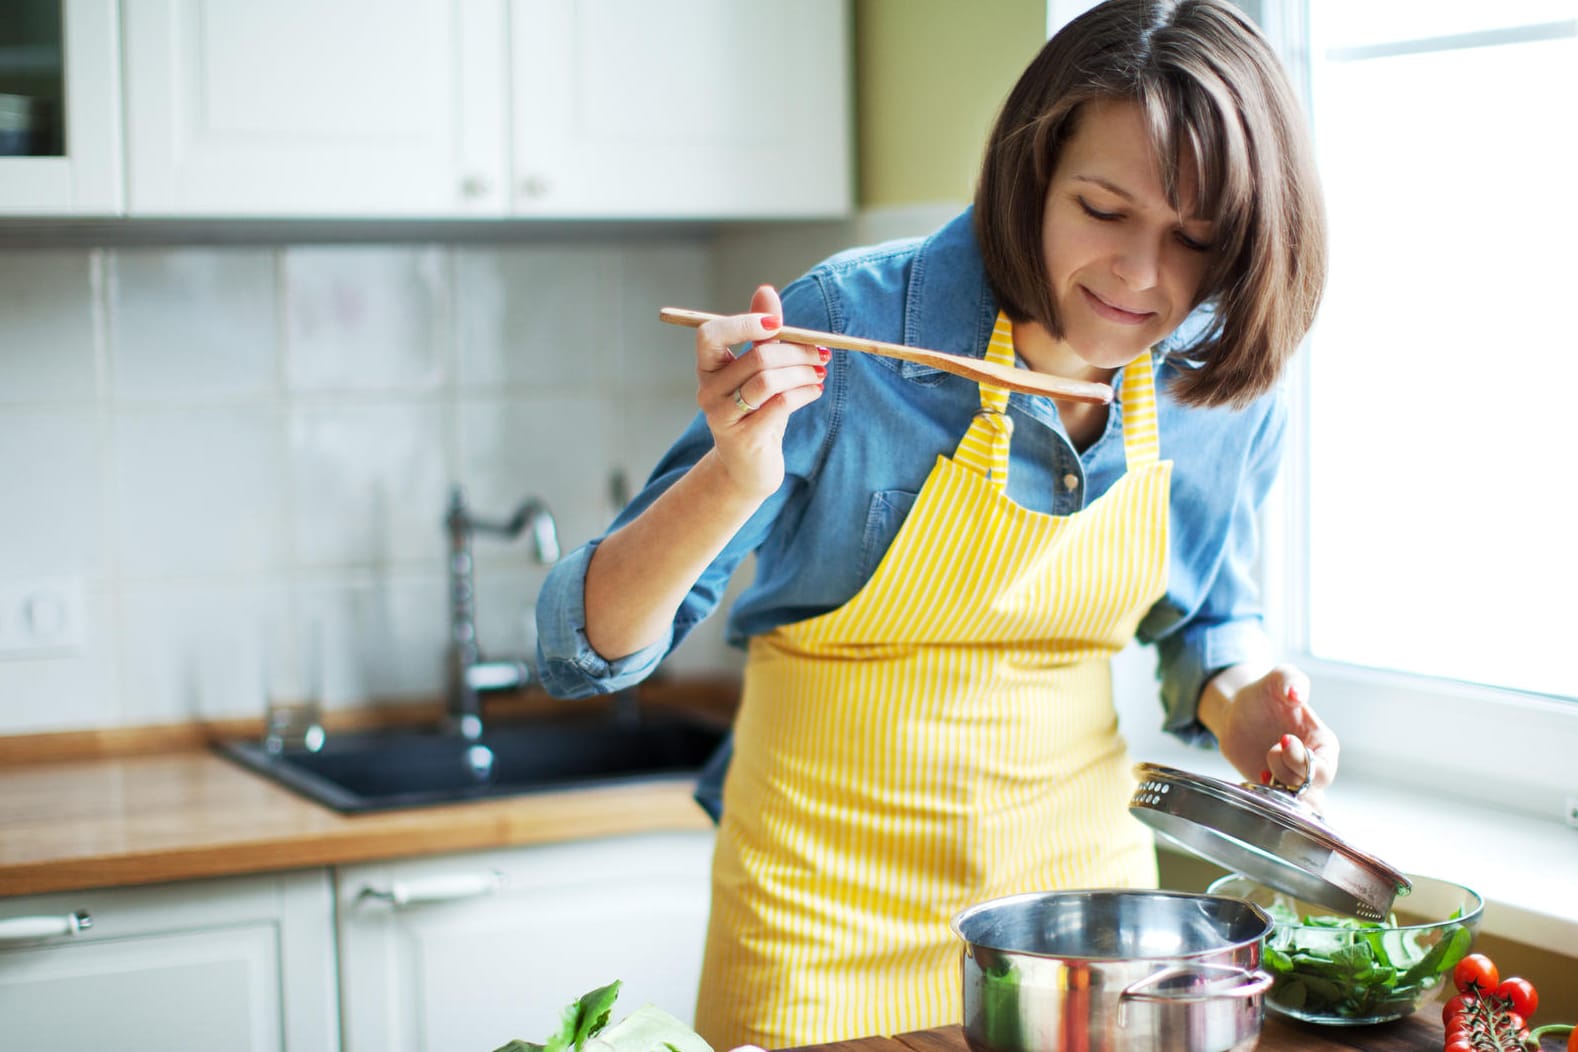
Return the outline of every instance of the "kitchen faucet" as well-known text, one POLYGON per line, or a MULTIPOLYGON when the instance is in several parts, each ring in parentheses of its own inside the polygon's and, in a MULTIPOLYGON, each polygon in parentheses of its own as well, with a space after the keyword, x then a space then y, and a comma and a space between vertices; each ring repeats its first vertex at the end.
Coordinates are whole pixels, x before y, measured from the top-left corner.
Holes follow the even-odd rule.
POLYGON ((497 522, 476 518, 467 508, 464 491, 454 486, 445 520, 449 536, 450 635, 447 664, 447 728, 473 741, 482 735, 480 692, 523 689, 530 681, 533 673, 524 659, 483 660, 476 639, 474 565, 471 546, 474 533, 483 533, 514 539, 530 526, 536 562, 546 565, 555 562, 560 554, 555 521, 544 503, 534 496, 522 502, 507 521, 497 522))

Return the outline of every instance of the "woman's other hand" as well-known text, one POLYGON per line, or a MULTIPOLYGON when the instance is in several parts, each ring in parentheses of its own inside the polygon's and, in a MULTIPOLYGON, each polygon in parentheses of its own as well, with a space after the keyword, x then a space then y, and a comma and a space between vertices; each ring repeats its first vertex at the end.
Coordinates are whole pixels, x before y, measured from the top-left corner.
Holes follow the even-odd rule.
POLYGON ((782 441, 790 413, 820 397, 828 352, 815 347, 777 341, 772 338, 783 322, 779 294, 770 286, 760 286, 753 295, 750 312, 706 322, 697 329, 698 404, 705 415, 714 440, 717 455, 731 481, 745 494, 762 500, 778 489, 784 476, 782 441), (754 342, 752 349, 736 357, 730 347, 754 342))
POLYGON ((1280 665, 1259 678, 1234 677, 1232 668, 1218 676, 1210 685, 1227 703, 1217 708, 1215 718, 1207 724, 1216 733, 1223 756, 1249 780, 1263 783, 1272 782, 1295 788, 1307 785, 1302 795, 1318 810, 1322 791, 1331 784, 1338 768, 1339 746, 1336 734, 1323 723, 1309 704, 1309 677, 1292 665, 1280 665))

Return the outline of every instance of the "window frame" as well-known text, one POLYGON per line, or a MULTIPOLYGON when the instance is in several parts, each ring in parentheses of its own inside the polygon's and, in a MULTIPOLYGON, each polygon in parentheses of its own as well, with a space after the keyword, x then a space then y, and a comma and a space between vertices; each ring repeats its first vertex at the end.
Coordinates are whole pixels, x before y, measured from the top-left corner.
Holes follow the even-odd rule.
MULTIPOLYGON (((1307 346, 1292 360, 1289 377, 1290 419, 1281 481, 1265 504, 1262 564, 1267 627, 1282 656, 1310 675, 1313 706, 1340 737, 1342 773, 1578 826, 1578 701, 1336 662, 1314 656, 1308 647, 1307 604, 1310 420, 1309 354, 1307 346)), ((1311 76, 1305 0, 1261 0, 1261 23, 1286 67, 1309 114, 1311 76)))

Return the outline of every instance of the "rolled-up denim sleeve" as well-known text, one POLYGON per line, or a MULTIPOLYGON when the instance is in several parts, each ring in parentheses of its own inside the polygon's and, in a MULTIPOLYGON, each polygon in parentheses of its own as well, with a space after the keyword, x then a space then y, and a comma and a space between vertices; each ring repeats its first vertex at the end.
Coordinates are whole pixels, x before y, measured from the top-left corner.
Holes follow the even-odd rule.
POLYGON ((605 660, 588 642, 585 631, 584 582, 588 565, 599 542, 593 541, 562 558, 550 573, 537 597, 536 612, 538 640, 538 676, 545 690, 559 698, 580 698, 622 690, 637 684, 651 674, 670 650, 673 629, 649 646, 613 661, 605 660))
MULTIPOLYGON (((536 602, 538 677, 545 690, 558 697, 579 698, 631 688, 651 674, 664 658, 716 609, 735 570, 760 541, 783 498, 775 494, 730 542, 690 589, 663 634, 644 648, 609 661, 596 651, 587 639, 584 591, 588 567, 602 537, 585 544, 556 563, 545 580, 536 602)), ((665 455, 641 491, 612 523, 609 534, 635 519, 675 483, 713 446, 704 418, 698 415, 683 435, 665 455)))
POLYGON ((1165 609, 1165 599, 1140 627, 1140 640, 1157 644, 1164 730, 1191 744, 1215 745, 1215 737, 1198 719, 1199 700, 1207 682, 1225 668, 1243 663, 1270 664, 1273 655, 1264 630, 1256 569, 1261 508, 1279 472, 1286 424, 1286 403, 1279 394, 1274 397, 1251 444, 1239 489, 1230 506, 1230 519, 1223 546, 1201 603, 1190 617, 1179 623, 1177 611, 1165 609))

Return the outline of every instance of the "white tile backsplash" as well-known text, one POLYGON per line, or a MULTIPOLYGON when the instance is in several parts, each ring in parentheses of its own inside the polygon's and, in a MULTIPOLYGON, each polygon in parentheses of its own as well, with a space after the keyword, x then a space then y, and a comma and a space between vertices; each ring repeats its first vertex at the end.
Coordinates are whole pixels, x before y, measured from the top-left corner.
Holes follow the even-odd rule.
POLYGON ((286 599, 281 587, 258 578, 237 584, 207 583, 124 587, 121 598, 121 683, 124 720, 132 724, 181 722, 262 714, 269 656, 264 653, 270 625, 279 623, 286 599))
POLYGON ((0 412, 0 507, 4 507, 4 525, 0 532, 0 578, 66 574, 97 578, 107 570, 101 527, 103 486, 99 460, 98 419, 91 405, 84 408, 0 412))
POLYGON ((86 618, 80 651, 34 658, 0 657, 0 733, 17 733, 35 730, 80 729, 119 725, 124 721, 118 663, 120 623, 113 594, 105 590, 91 590, 86 597, 86 618))
POLYGON ((560 391, 595 393, 617 375, 619 332, 619 252, 614 247, 578 245, 465 249, 456 256, 456 284, 460 385, 467 392, 505 388, 527 392, 560 391))
POLYGON ((307 567, 378 566, 413 561, 430 563, 441 550, 444 538, 440 526, 447 496, 444 456, 444 412, 438 404, 430 403, 351 405, 295 410, 289 416, 292 529, 297 563, 307 567))
POLYGON ((447 296, 446 254, 438 247, 293 247, 283 252, 287 341, 287 379, 292 392, 432 391, 441 386, 450 342, 446 336, 447 296))
POLYGON ((438 559, 429 573, 358 574, 306 582, 298 589, 298 621, 318 630, 324 658, 323 677, 324 704, 331 708, 365 703, 369 699, 434 698, 443 690, 445 646, 447 635, 447 585, 438 559))
POLYGON ((661 307, 677 307, 720 313, 727 309, 714 302, 708 272, 711 256, 708 246, 697 244, 635 246, 623 254, 621 272, 621 312, 624 337, 612 346, 622 392, 688 396, 693 405, 696 387, 694 330, 659 322, 658 312, 661 307))
MULTIPOLYGON (((448 613, 444 517, 450 485, 464 485, 474 514, 504 521, 523 498, 539 496, 554 512, 565 551, 604 531, 614 513, 609 476, 621 469, 634 489, 695 412, 691 333, 656 321, 659 305, 718 309, 715 243, 692 232, 676 236, 586 237, 512 244, 59 249, 0 252, 0 497, 9 516, 0 537, 0 578, 82 577, 89 597, 83 645, 77 652, 0 659, 0 734, 261 714, 266 682, 301 673, 298 658, 313 635, 321 652, 320 689, 329 707, 440 694, 448 613)), ((536 647, 532 605, 546 570, 533 561, 529 539, 476 539, 478 640, 487 657, 530 656, 536 647)), ((670 663, 677 672, 724 671, 740 662, 723 644, 721 613, 701 628, 670 663)))
POLYGON ((284 512, 286 491, 278 409, 247 408, 166 410, 121 413, 115 421, 114 444, 119 568, 131 578, 182 578, 214 575, 257 574, 285 567, 290 537, 284 512))
POLYGON ((92 253, 80 251, 0 251, 0 405, 66 401, 87 402, 95 398, 95 320, 92 253))
POLYGON ((278 387, 274 253, 259 249, 123 249, 108 254, 108 299, 110 378, 115 398, 125 401, 195 404, 261 399, 278 387))

